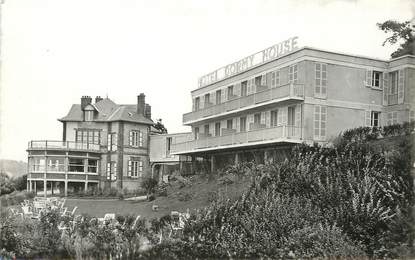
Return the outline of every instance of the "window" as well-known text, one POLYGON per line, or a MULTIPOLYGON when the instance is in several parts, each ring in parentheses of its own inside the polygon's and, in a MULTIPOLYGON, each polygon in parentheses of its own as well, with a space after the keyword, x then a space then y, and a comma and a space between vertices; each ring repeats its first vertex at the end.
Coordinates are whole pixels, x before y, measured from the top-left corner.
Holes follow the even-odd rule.
POLYGON ((195 140, 199 139, 199 129, 200 128, 196 127, 194 129, 194 138, 195 140))
POLYGON ((87 143, 100 144, 100 130, 86 129, 76 129, 76 134, 75 132, 76 137, 75 138, 76 142, 81 143, 87 143))
POLYGON ((69 172, 84 172, 84 159, 76 158, 69 158, 69 162, 68 169, 69 172))
POLYGON ((131 130, 129 133, 129 145, 135 147, 142 147, 143 145, 143 132, 138 130, 131 130))
POLYGON ((196 97, 198 98, 195 98, 195 111, 198 111, 200 108, 200 97, 196 97))
POLYGON ((117 163, 115 162, 108 162, 107 165, 107 180, 114 181, 117 179, 117 163))
POLYGON ((233 129, 233 121, 234 120, 231 119, 227 120, 227 129, 233 129))
POLYGON ((218 122, 216 123, 215 124, 215 136, 220 136, 220 132, 221 124, 222 123, 218 122))
POLYGON ((393 111, 395 112, 389 112, 387 115, 387 125, 391 125, 396 124, 398 123, 397 116, 397 111, 393 111))
POLYGON ((47 171, 50 172, 63 172, 65 171, 64 162, 65 159, 62 157, 48 157, 47 160, 48 161, 47 166, 47 171))
POLYGON ((255 78, 255 85, 257 86, 261 86, 262 80, 262 76, 258 76, 256 77, 255 78))
POLYGON ((296 63, 295 65, 289 66, 289 83, 292 83, 296 84, 298 80, 298 66, 296 63))
POLYGON ((208 93, 209 94, 205 94, 204 98, 205 98, 204 104, 206 105, 204 106, 208 106, 210 102, 210 94, 208 93))
POLYGON ((93 121, 93 117, 94 111, 87 110, 86 112, 85 110, 85 121, 93 121))
POLYGON ((397 94, 398 86, 398 71, 395 71, 390 73, 390 92, 391 96, 393 94, 397 94))
POLYGON ((246 130, 246 117, 240 117, 240 132, 245 132, 246 130))
POLYGON ((278 110, 275 110, 271 111, 271 126, 277 126, 278 124, 278 110))
POLYGON ((243 81, 242 83, 241 81, 241 96, 244 97, 242 96, 247 96, 247 81, 243 81))
POLYGON ((267 86, 267 79, 266 74, 262 74, 264 75, 261 75, 261 85, 263 86, 267 86))
POLYGON ((261 120, 261 113, 258 113, 254 114, 254 124, 260 124, 261 120))
POLYGON ((316 63, 315 66, 315 95, 318 96, 322 97, 326 97, 327 91, 327 66, 326 64, 316 63))
POLYGON ((382 72, 377 71, 373 71, 372 76, 372 86, 375 87, 379 88, 381 87, 382 73, 382 72))
POLYGON ((227 89, 227 94, 228 100, 232 98, 233 96, 233 86, 228 86, 227 89))
POLYGON ((326 133, 327 108, 324 106, 315 105, 314 116, 314 138, 317 139, 325 139, 326 133))
POLYGON ((209 136, 209 126, 207 123, 204 127, 204 132, 205 136, 209 136))
POLYGON ((379 127, 380 125, 380 112, 375 111, 371 111, 371 126, 374 127, 379 127))
POLYGON ((143 169, 143 161, 140 160, 140 158, 136 158, 132 157, 128 162, 128 176, 134 178, 142 177, 143 169))
POLYGON ((221 90, 217 90, 216 93, 216 104, 221 104, 222 100, 221 99, 222 95, 222 91, 221 90))
POLYGON ((38 157, 33 157, 31 158, 32 170, 35 172, 41 172, 45 171, 45 159, 43 156, 42 158, 38 157))
POLYGON ((167 137, 166 140, 166 147, 167 155, 169 155, 171 150, 172 138, 173 137, 167 137))
POLYGON ((88 159, 88 172, 91 173, 98 173, 98 160, 90 159, 88 159))
POLYGON ((276 87, 280 85, 280 71, 278 70, 271 72, 271 87, 276 87))
POLYGON ((410 122, 415 121, 415 111, 413 110, 411 110, 409 114, 409 120, 410 122))
POLYGON ((117 134, 115 133, 109 133, 108 135, 107 142, 108 150, 111 151, 116 151, 117 149, 117 134))

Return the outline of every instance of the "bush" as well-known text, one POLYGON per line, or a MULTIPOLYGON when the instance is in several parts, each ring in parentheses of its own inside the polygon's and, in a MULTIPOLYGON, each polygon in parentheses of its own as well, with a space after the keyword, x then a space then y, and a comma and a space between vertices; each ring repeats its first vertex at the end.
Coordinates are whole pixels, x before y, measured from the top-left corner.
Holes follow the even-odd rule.
POLYGON ((147 177, 146 179, 145 177, 141 183, 141 187, 145 190, 147 194, 154 193, 157 186, 158 181, 152 178, 147 177))
POLYGON ((26 199, 31 199, 35 197, 35 195, 33 192, 21 191, 15 191, 11 193, 1 196, 0 197, 0 202, 2 206, 8 206, 17 205, 24 201, 26 199))

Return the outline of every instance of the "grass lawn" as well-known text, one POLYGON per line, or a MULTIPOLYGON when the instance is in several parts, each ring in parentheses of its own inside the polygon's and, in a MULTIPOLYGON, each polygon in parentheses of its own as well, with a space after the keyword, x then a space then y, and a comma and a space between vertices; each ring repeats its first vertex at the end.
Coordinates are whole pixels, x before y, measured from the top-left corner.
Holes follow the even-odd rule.
POLYGON ((140 202, 120 200, 78 199, 68 198, 65 205, 70 210, 77 206, 76 214, 86 214, 97 217, 102 217, 107 213, 113 213, 123 215, 140 215, 145 218, 149 219, 166 215, 173 211, 177 211, 184 212, 188 209, 192 210, 204 207, 208 205, 213 194, 220 194, 230 198, 234 198, 242 194, 243 190, 249 185, 249 180, 240 179, 229 185, 219 184, 217 176, 210 180, 203 176, 195 176, 191 179, 192 184, 181 188, 178 183, 172 183, 168 188, 168 197, 157 197, 154 201, 148 202, 140 202), (159 209, 155 213, 152 209, 152 205, 158 205, 159 209), (182 198, 184 193, 190 197, 184 201, 182 198))

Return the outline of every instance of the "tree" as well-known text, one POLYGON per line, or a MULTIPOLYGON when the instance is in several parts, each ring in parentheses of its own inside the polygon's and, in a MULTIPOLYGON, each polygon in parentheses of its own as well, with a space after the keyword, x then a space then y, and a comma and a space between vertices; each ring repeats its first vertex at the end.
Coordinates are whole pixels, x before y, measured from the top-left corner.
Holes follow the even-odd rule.
POLYGON ((403 43, 401 43, 399 48, 394 52, 391 55, 392 58, 397 58, 397 57, 410 54, 413 55, 415 54, 415 25, 410 22, 411 21, 406 21, 401 23, 394 20, 389 20, 382 23, 377 23, 378 28, 386 33, 393 33, 385 40, 382 45, 383 47, 387 43, 393 45, 397 43, 398 41, 403 40, 403 43))
POLYGON ((162 119, 157 119, 157 120, 156 124, 153 125, 154 127, 155 128, 161 132, 162 134, 166 134, 168 133, 167 129, 162 123, 162 119))

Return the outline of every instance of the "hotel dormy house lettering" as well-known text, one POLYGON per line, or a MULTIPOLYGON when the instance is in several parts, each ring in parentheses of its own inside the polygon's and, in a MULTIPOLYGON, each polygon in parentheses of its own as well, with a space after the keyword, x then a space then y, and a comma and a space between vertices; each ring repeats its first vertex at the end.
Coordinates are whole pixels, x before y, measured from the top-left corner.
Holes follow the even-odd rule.
POLYGON ((261 51, 244 58, 236 62, 232 63, 201 77, 199 80, 199 88, 213 83, 217 81, 222 80, 229 77, 240 73, 253 67, 264 63, 280 57, 298 49, 298 37, 293 37, 289 39, 281 42, 261 51))

